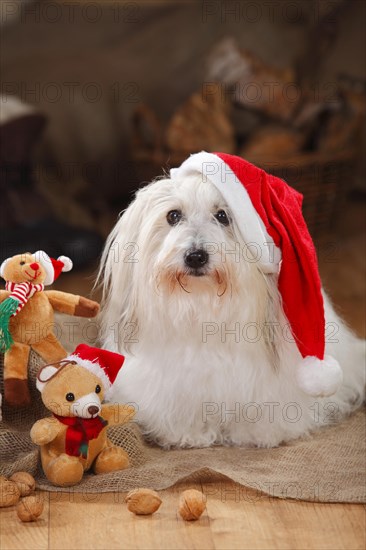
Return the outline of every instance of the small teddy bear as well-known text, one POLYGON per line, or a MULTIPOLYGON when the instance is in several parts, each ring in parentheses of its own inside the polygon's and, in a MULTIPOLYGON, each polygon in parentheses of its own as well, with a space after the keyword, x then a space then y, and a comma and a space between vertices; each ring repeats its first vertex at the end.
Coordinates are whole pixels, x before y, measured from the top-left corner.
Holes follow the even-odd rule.
POLYGON ((36 384, 41 393, 42 400, 53 416, 39 420, 33 426, 30 433, 32 441, 41 447, 41 460, 43 469, 48 480, 55 485, 63 487, 75 485, 81 481, 84 472, 92 468, 96 474, 111 472, 128 468, 129 460, 127 453, 121 448, 112 444, 107 437, 107 427, 125 423, 132 419, 135 411, 132 406, 117 404, 102 404, 104 398, 108 397, 113 383, 124 361, 124 357, 118 354, 81 344, 76 348, 75 352, 59 363, 45 366, 39 371, 36 384))
POLYGON ((99 304, 80 296, 58 291, 44 291, 44 287, 53 283, 62 272, 70 271, 72 267, 72 262, 69 258, 62 256, 56 260, 50 257, 43 251, 38 251, 34 253, 24 253, 9 258, 2 263, 0 269, 0 275, 6 282, 6 290, 0 290, 0 352, 5 353, 4 362, 4 401, 11 406, 27 406, 30 402, 30 395, 28 385, 28 360, 31 348, 37 352, 45 362, 50 363, 63 359, 67 354, 54 333, 54 311, 82 317, 95 317, 99 310, 99 304))

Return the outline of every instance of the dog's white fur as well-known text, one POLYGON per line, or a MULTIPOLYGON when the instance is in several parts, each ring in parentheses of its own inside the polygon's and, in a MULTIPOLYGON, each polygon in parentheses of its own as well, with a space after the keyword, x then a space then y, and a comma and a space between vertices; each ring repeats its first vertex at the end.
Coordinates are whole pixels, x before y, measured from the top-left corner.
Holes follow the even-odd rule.
POLYGON ((271 447, 309 433, 314 429, 338 420, 361 405, 364 397, 364 342, 356 338, 337 315, 324 293, 327 333, 326 353, 336 357, 343 369, 343 386, 330 398, 313 398, 303 393, 296 384, 295 371, 301 357, 288 329, 277 287, 277 276, 263 274, 249 252, 234 221, 228 226, 221 225, 213 216, 220 208, 230 213, 220 194, 210 182, 203 182, 201 176, 191 176, 181 180, 160 179, 140 190, 109 236, 102 259, 99 277, 104 287, 104 303, 101 316, 103 347, 125 354, 126 359, 114 386, 112 400, 137 403, 137 419, 146 436, 163 446, 201 447, 218 444, 271 447), (183 255, 193 247, 204 247, 209 253, 209 263, 205 276, 197 277, 187 274, 183 255), (183 221, 172 227, 167 223, 166 214, 175 208, 183 212, 183 221))

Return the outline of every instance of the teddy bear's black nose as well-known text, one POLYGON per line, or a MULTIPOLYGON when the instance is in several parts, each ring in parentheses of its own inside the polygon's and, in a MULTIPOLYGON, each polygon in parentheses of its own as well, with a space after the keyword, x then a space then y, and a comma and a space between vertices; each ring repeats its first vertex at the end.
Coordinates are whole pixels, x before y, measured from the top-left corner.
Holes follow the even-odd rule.
POLYGON ((88 407, 88 410, 87 408, 89 414, 93 416, 94 415, 98 413, 99 412, 99 408, 97 406, 93 405, 92 405, 88 407))

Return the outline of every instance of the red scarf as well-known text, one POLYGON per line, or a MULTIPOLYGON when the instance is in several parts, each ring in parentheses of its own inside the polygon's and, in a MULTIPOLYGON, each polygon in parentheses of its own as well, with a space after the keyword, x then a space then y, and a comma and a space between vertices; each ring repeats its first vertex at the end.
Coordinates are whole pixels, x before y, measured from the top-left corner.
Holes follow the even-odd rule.
POLYGON ((54 414, 54 417, 63 424, 67 425, 65 445, 65 451, 69 456, 73 456, 87 458, 88 450, 88 442, 93 439, 96 439, 101 431, 109 423, 99 416, 90 419, 86 419, 78 417, 64 417, 54 414))

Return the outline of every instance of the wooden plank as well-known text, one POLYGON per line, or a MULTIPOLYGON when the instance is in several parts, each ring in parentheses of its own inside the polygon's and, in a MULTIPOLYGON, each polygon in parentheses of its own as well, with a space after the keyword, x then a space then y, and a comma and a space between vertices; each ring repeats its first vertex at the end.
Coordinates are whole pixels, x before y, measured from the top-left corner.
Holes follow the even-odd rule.
POLYGON ((48 549, 49 519, 49 497, 48 493, 40 493, 44 501, 44 510, 42 516, 35 522, 27 523, 23 523, 19 520, 14 507, 4 508, 0 508, 0 550, 41 550, 48 549))
POLYGON ((129 512, 124 502, 125 493, 89 494, 63 492, 47 494, 45 512, 42 520, 32 524, 20 524, 13 509, 3 509, 0 514, 0 550, 63 549, 93 550, 134 549, 148 550, 159 549, 216 549, 220 550, 251 549, 270 549, 293 550, 309 548, 320 550, 364 549, 366 544, 365 508, 361 505, 345 504, 326 504, 276 499, 240 486, 229 481, 215 483, 205 483, 202 487, 208 498, 207 510, 198 522, 184 522, 177 513, 179 495, 186 488, 201 488, 200 484, 184 483, 162 492, 163 504, 157 513, 149 517, 135 516, 129 512))
MULTIPOLYGON (((174 488, 161 492, 163 503, 158 512, 148 517, 136 516, 129 512, 124 501, 125 493, 89 495, 59 493, 50 497, 51 506, 50 519, 50 548, 59 550, 74 548, 81 550, 92 548, 97 550, 102 549, 141 549, 145 550, 156 549, 174 549, 213 548, 211 537, 208 517, 206 512, 200 521, 193 524, 185 522, 177 515, 177 506, 180 491, 189 486, 183 486, 183 488, 174 488)), ((190 483, 189 487, 201 488, 190 483)))
POLYGON ((363 549, 366 543, 365 532, 365 513, 362 505, 339 504, 327 504, 275 499, 267 495, 259 495, 247 489, 242 489, 233 483, 225 482, 216 497, 210 498, 208 508, 210 520, 210 527, 215 549, 279 549, 283 550, 313 548, 318 550, 329 549, 335 550, 342 549, 363 549))

